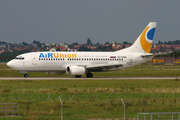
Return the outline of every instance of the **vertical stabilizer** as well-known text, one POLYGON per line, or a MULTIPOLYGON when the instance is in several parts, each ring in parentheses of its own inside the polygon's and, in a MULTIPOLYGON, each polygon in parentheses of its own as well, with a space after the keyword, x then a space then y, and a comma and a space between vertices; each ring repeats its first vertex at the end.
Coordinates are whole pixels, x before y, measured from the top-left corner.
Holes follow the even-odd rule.
POLYGON ((150 53, 153 41, 155 30, 156 28, 156 24, 158 23, 154 22, 150 22, 143 31, 140 35, 136 40, 132 46, 126 49, 123 49, 128 52, 144 53, 150 53))

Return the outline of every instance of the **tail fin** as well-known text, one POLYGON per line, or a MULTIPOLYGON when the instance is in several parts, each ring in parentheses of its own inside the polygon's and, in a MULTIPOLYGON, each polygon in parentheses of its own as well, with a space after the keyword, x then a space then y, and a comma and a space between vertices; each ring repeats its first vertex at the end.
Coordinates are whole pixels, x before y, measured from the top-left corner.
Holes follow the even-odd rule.
POLYGON ((150 22, 143 31, 140 35, 136 40, 132 46, 124 50, 128 50, 126 51, 131 52, 146 53, 150 53, 152 45, 153 40, 156 27, 156 24, 158 23, 154 22, 150 22))

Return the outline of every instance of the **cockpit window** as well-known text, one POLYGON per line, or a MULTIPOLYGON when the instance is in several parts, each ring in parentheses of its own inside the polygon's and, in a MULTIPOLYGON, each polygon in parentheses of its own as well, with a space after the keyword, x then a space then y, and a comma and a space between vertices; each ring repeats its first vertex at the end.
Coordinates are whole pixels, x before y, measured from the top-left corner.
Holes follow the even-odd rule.
POLYGON ((25 58, 21 56, 18 56, 14 59, 19 60, 24 60, 25 58))

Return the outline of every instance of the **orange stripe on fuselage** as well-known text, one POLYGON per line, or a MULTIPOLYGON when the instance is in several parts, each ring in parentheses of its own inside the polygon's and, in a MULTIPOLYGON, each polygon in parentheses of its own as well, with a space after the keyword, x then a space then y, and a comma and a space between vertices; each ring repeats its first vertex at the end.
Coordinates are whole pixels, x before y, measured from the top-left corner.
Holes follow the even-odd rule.
POLYGON ((149 27, 147 27, 143 32, 141 35, 140 40, 140 42, 141 46, 145 52, 150 53, 152 44, 152 41, 151 43, 147 42, 147 41, 145 36, 147 31, 149 27))

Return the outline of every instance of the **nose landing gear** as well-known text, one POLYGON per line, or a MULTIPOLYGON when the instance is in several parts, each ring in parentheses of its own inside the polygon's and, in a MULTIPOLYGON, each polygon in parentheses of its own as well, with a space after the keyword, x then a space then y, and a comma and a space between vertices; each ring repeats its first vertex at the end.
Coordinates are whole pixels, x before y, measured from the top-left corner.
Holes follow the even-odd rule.
POLYGON ((24 73, 24 77, 27 78, 28 76, 28 72, 27 71, 23 71, 19 70, 18 72, 20 73, 24 73))

